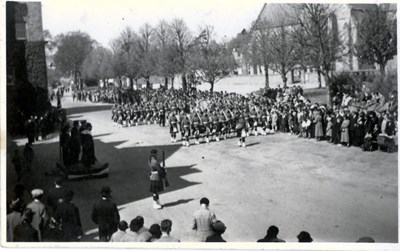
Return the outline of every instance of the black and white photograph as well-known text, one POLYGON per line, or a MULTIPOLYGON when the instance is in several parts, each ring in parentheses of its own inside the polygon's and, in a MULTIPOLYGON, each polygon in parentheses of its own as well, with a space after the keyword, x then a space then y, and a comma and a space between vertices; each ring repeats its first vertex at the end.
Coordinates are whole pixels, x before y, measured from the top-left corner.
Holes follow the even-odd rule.
POLYGON ((270 2, 263 0, 163 0, 94 0, 78 1, 40 0, 34 1, 3 1, 1 67, 1 246, 6 247, 34 247, 167 248, 291 249, 378 250, 394 250, 399 247, 398 200, 398 87, 397 2, 270 2))

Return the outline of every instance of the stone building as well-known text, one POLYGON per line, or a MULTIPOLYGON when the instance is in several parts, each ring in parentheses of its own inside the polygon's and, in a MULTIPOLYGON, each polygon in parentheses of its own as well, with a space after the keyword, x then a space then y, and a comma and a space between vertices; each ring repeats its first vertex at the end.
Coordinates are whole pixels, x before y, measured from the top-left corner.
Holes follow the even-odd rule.
MULTIPOLYGON (((365 14, 365 11, 375 7, 375 4, 333 4, 332 7, 335 11, 335 15, 332 15, 329 21, 330 28, 336 32, 338 37, 340 37, 343 43, 345 50, 349 52, 343 59, 342 61, 335 63, 334 68, 335 72, 346 71, 354 72, 363 71, 375 71, 379 69, 378 65, 371 65, 360 61, 354 52, 354 45, 357 40, 357 25, 362 19, 365 14)), ((257 30, 256 24, 268 19, 272 24, 279 18, 284 21, 284 26, 293 26, 297 25, 295 9, 297 4, 265 3, 253 25, 252 30, 257 30)), ((308 74, 312 73, 313 69, 304 70, 298 67, 288 74, 289 83, 297 82, 300 78, 300 82, 307 82, 308 74)), ((248 72, 243 71, 242 74, 264 74, 265 70, 263 66, 252 66, 248 72)), ((397 8, 397 4, 385 4, 388 10, 389 15, 396 15, 397 8)), ((397 69, 397 56, 388 62, 389 67, 397 69)))
POLYGON ((14 131, 22 128, 21 123, 28 117, 33 114, 41 115, 48 108, 48 102, 47 73, 45 51, 45 42, 43 36, 42 17, 41 2, 18 2, 6 1, 6 48, 7 98, 7 120, 8 130, 14 131))

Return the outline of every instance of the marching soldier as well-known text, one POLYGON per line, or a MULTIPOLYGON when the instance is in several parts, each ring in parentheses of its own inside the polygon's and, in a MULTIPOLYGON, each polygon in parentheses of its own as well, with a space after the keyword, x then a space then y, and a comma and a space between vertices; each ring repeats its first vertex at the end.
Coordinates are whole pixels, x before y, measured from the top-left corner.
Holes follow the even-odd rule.
POLYGON ((170 130, 171 138, 171 142, 175 143, 176 141, 176 135, 178 131, 178 120, 175 114, 175 112, 172 112, 172 113, 169 120, 170 130))
POLYGON ((184 116, 181 122, 182 128, 182 137, 183 145, 189 147, 190 145, 189 141, 190 131, 191 124, 189 119, 187 115, 184 114, 184 116))

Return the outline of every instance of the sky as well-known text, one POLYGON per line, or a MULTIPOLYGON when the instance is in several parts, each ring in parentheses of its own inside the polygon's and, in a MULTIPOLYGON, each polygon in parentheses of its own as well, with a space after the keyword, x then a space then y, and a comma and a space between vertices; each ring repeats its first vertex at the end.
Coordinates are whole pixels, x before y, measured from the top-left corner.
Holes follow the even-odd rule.
POLYGON ((154 26, 162 19, 169 21, 175 18, 181 18, 184 20, 191 31, 197 33, 199 30, 199 26, 208 25, 213 25, 219 41, 231 39, 244 28, 249 28, 254 20, 255 21, 266 0, 129 0, 131 1, 123 0, 69 0, 65 1, 55 0, 42 0, 42 6, 43 28, 49 30, 53 36, 70 31, 75 31, 80 30, 88 33, 91 37, 104 46, 109 48, 110 41, 118 36, 125 27, 130 26, 137 32, 140 26, 146 22, 154 26))

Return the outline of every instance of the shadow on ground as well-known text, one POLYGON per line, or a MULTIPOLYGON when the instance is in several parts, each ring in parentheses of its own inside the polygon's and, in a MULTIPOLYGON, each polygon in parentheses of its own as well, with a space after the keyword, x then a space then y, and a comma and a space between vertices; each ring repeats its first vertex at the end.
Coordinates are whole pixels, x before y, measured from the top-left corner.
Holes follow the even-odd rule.
MULTIPOLYGON (((81 219, 84 232, 97 227, 91 220, 91 213, 93 204, 100 199, 100 189, 104 186, 110 186, 113 198, 112 199, 119 206, 125 207, 126 204, 151 197, 149 179, 150 172, 148 165, 149 155, 152 148, 158 149, 160 158, 163 150, 167 159, 177 151, 182 145, 167 145, 132 147, 120 149, 115 148, 122 143, 121 141, 108 143, 101 142, 98 138, 109 134, 103 134, 94 137, 95 146, 98 160, 102 162, 108 162, 110 169, 109 176, 105 178, 89 179, 77 181, 66 181, 65 187, 74 191, 75 195, 74 202, 80 210, 81 219)), ((55 178, 59 176, 56 168, 56 164, 59 160, 59 142, 53 142, 51 143, 43 142, 41 144, 33 145, 36 161, 34 164, 33 172, 25 175, 20 182, 26 185, 29 192, 33 188, 40 188, 49 191, 55 178)), ((200 183, 187 181, 181 177, 189 174, 201 172, 192 165, 168 167, 168 160, 167 164, 168 178, 170 185, 165 193, 171 192, 191 186, 195 185, 200 183)), ((7 201, 11 200, 13 187, 17 183, 13 166, 10 162, 11 156, 8 156, 7 175, 7 201)), ((167 204, 166 206, 170 207, 189 202, 194 199, 186 199, 167 204)), ((27 202, 31 201, 28 191, 24 198, 27 202)), ((81 241, 90 240, 89 236, 84 236, 81 241)), ((10 148, 17 148, 15 145, 10 148)), ((20 152, 24 149, 20 147, 20 152)))
POLYGON ((98 112, 96 111, 110 110, 112 106, 111 104, 108 104, 106 105, 85 106, 81 106, 77 107, 66 108, 66 115, 68 116, 79 113, 98 112))

